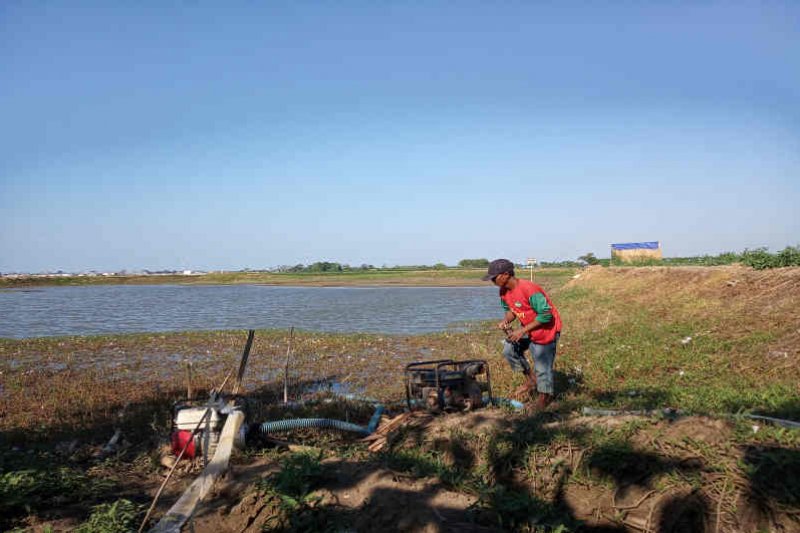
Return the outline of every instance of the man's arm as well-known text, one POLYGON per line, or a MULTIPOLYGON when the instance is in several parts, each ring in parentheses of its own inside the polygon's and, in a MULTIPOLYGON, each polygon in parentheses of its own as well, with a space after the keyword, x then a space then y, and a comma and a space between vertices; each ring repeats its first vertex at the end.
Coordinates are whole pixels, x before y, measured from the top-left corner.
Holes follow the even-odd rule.
POLYGON ((535 321, 543 325, 547 324, 553 319, 552 310, 543 293, 538 292, 531 295, 529 302, 532 309, 536 312, 537 316, 535 321))
POLYGON ((530 306, 537 314, 536 319, 527 325, 512 332, 509 336, 510 340, 517 341, 527 335, 534 330, 542 327, 552 321, 552 310, 543 293, 537 292, 532 295, 529 299, 530 306))
POLYGON ((509 307, 505 302, 506 301, 501 300, 501 304, 505 312, 503 320, 498 324, 498 328, 505 330, 509 328, 511 323, 516 319, 516 315, 511 311, 509 307))

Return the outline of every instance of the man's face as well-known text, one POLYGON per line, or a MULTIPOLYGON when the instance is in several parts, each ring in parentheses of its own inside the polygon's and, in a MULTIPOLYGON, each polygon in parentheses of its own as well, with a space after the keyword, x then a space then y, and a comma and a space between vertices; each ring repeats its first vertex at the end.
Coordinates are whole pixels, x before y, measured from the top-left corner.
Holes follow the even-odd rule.
POLYGON ((504 286, 504 285, 509 278, 510 277, 510 273, 506 272, 499 274, 491 279, 491 280, 496 286, 500 287, 504 286))

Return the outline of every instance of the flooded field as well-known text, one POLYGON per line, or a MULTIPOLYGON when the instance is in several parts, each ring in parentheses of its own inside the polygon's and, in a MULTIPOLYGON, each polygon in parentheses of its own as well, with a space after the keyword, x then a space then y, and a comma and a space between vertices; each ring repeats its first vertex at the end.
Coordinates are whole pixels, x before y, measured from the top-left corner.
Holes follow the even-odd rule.
POLYGON ((0 337, 15 338, 73 335, 204 330, 297 328, 322 332, 425 333, 464 327, 464 323, 500 316, 495 289, 489 286, 471 287, 291 287, 248 285, 210 285, 196 286, 174 285, 113 285, 109 286, 47 287, 0 291, 0 337))

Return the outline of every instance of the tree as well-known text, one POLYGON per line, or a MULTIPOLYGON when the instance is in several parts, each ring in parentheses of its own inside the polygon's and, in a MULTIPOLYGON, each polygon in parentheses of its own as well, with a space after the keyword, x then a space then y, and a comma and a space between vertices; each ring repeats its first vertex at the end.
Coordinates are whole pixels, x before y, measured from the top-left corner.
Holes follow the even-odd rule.
POLYGON ((458 266, 464 268, 486 268, 489 264, 489 260, 483 258, 478 259, 463 259, 459 261, 458 266))
POLYGON ((592 252, 590 252, 580 257, 579 256, 578 260, 587 264, 588 265, 596 265, 600 264, 600 260, 597 258, 595 256, 592 252))
POLYGON ((323 261, 319 262, 315 262, 304 269, 308 272, 340 272, 344 269, 341 264, 334 262, 323 261))

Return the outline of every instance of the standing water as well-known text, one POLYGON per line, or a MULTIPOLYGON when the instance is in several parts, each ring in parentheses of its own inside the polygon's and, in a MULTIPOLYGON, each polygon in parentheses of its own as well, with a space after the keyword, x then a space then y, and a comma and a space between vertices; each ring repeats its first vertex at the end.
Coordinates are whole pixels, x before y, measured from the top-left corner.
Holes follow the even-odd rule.
POLYGON ((295 287, 248 285, 148 285, 144 286, 112 285, 108 286, 53 287, 0 291, 0 337, 21 338, 47 336, 227 329, 279 329, 293 327, 312 331, 393 333, 406 334, 433 332, 463 326, 468 322, 499 317, 502 313, 497 297, 497 289, 489 286, 483 287, 295 287))

